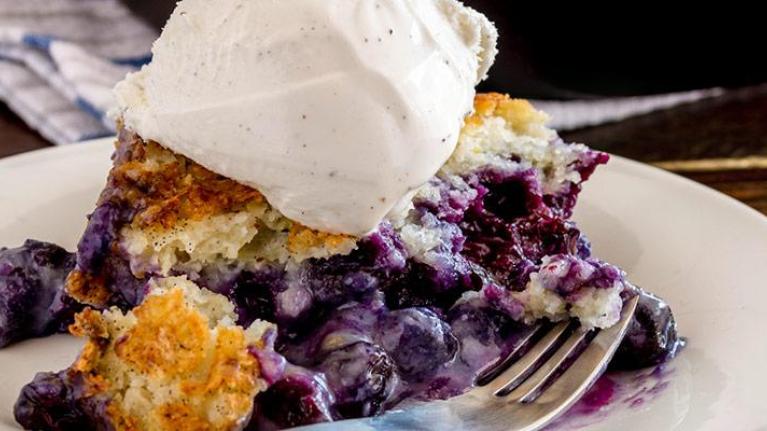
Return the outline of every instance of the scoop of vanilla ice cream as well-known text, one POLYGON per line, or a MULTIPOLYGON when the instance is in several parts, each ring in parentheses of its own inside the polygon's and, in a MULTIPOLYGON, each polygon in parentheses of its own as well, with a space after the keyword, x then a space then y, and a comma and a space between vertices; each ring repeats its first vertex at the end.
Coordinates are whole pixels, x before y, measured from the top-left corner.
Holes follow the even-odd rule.
POLYGON ((373 230, 393 207, 436 173, 454 150, 464 118, 472 110, 475 85, 484 78, 496 55, 497 30, 487 18, 456 0, 181 0, 153 49, 153 61, 115 87, 119 108, 113 113, 130 130, 186 156, 213 171, 258 189, 274 207, 287 217, 320 231, 361 235, 373 230))

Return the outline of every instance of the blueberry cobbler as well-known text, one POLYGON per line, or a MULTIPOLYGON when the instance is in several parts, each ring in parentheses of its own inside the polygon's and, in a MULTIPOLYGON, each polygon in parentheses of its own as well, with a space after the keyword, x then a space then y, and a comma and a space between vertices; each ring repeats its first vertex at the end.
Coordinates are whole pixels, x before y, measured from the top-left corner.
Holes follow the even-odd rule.
MULTIPOLYGON (((584 146, 564 143, 544 125, 546 117, 525 102, 494 94, 478 95, 475 113, 468 119, 455 154, 433 179, 417 191, 411 206, 363 238, 319 233, 283 217, 255 190, 241 186, 128 131, 122 130, 107 186, 80 243, 76 259, 55 246, 30 241, 21 249, 0 251, 0 287, 3 291, 3 343, 62 330, 84 303, 94 306, 79 314, 69 330, 90 340, 79 360, 67 371, 40 374, 23 391, 15 409, 19 423, 30 429, 173 429, 202 420, 214 429, 231 429, 251 415, 250 428, 283 427, 378 414, 404 401, 448 398, 469 389, 478 372, 504 355, 535 321, 578 318, 584 326, 605 328, 617 321, 623 298, 642 294, 639 311, 612 367, 641 368, 669 360, 678 344, 672 315, 663 302, 631 285, 621 270, 591 256, 588 241, 569 218, 583 182, 609 157, 584 146), (222 327, 238 336, 233 351, 252 352, 252 356, 230 353, 238 366, 226 371, 213 364, 185 364, 209 354, 222 327), (194 367, 203 367, 208 400, 187 395, 179 376, 195 374, 194 367), (147 384, 171 387, 168 397, 144 397, 155 392, 147 384), (232 386, 221 390, 211 374, 221 372, 232 386), (34 304, 33 312, 14 319, 24 304, 34 304), (233 375, 252 372, 241 388, 233 375)), ((202 380, 187 384, 198 392, 202 380)))
POLYGON ((474 94, 473 86, 483 78, 495 53, 495 29, 484 17, 455 0, 362 2, 351 17, 332 0, 225 0, 214 8, 203 0, 183 0, 154 49, 153 63, 116 89, 123 106, 116 116, 120 129, 111 172, 74 255, 47 243, 29 241, 20 248, 0 250, 0 344, 67 331, 88 341, 71 368, 38 374, 22 391, 14 409, 17 421, 28 430, 205 430, 274 429, 374 415, 414 402, 449 398, 470 390, 481 371, 505 358, 536 325, 576 318, 584 328, 608 328, 617 322, 625 299, 641 296, 627 336, 610 366, 615 369, 640 369, 670 360, 679 346, 673 315, 664 302, 630 283, 622 270, 591 255, 589 241, 570 218, 583 184, 609 156, 582 145, 565 143, 546 124, 548 117, 527 102, 498 94, 474 94), (255 57, 256 74, 275 65, 295 65, 266 48, 251 53, 243 45, 290 46, 293 37, 329 50, 303 52, 307 65, 335 67, 322 79, 301 80, 324 72, 310 68, 284 69, 284 92, 265 88, 257 79, 241 85, 240 94, 210 101, 196 76, 213 73, 218 92, 225 92, 230 70, 255 57), (386 125, 367 123, 333 101, 354 105, 374 100, 386 125), (247 23, 283 19, 288 14, 297 18, 272 36, 249 36, 247 23), (400 98, 412 80, 424 78, 420 84, 439 100, 433 103, 415 94, 408 104, 400 98), (318 136, 342 135, 343 149, 325 145, 315 151, 318 136), (357 36, 353 20, 380 27, 380 32, 357 36), (333 80, 343 74, 360 79, 341 83, 359 86, 346 93, 333 80), (246 59, 230 56, 227 49, 238 44, 246 59), (174 99, 157 101, 172 87, 174 99), (240 122, 241 111, 258 119, 240 122), (238 35, 220 41, 233 26, 238 35))

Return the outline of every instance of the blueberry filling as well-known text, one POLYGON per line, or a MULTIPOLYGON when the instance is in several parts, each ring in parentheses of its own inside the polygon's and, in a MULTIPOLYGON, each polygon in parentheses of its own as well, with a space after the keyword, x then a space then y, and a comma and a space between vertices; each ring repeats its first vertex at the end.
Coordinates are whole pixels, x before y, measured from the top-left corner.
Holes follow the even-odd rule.
POLYGON ((334 405, 334 399, 327 386, 326 382, 318 375, 299 370, 293 370, 262 393, 257 396, 254 418, 247 429, 257 430, 267 428, 271 425, 280 428, 284 428, 329 421, 336 419, 331 411, 330 407, 334 405))
POLYGON ((326 376, 330 389, 336 396, 336 408, 341 417, 363 417, 376 415, 383 411, 384 405, 391 395, 397 384, 397 365, 384 349, 378 346, 361 341, 333 351, 327 354, 317 367, 317 370, 326 376))

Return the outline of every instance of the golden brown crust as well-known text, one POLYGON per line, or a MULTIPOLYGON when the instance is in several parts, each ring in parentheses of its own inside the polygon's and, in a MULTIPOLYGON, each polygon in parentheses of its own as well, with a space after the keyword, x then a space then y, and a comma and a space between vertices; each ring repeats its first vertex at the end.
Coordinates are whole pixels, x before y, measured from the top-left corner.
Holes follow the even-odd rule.
POLYGON ((163 405, 158 408, 159 426, 162 431, 175 431, 179 430, 192 431, 210 431, 211 429, 209 422, 202 418, 188 405, 177 403, 163 405))
POLYGON ((137 319, 137 325, 128 331, 126 335, 115 343, 115 352, 120 359, 142 373, 152 376, 178 377, 189 373, 205 360, 205 348, 209 342, 210 336, 206 319, 197 312, 185 306, 182 290, 175 290, 165 295, 148 297, 142 305, 132 311, 137 319))
MULTIPOLYGON (((248 205, 265 203, 264 196, 254 189, 212 172, 191 160, 167 149, 152 141, 144 141, 138 136, 123 129, 118 142, 118 157, 110 175, 110 184, 115 191, 103 199, 119 199, 138 210, 131 223, 133 227, 142 228, 159 227, 169 229, 179 222, 201 220, 217 215, 244 210, 248 205)), ((312 247, 324 247, 334 248, 350 240, 351 236, 319 232, 293 222, 287 247, 293 252, 300 253, 312 247)))
MULTIPOLYGON (((100 312, 88 308, 75 316, 75 321, 69 328, 70 333, 78 337, 88 338, 89 340, 85 345, 78 358, 72 367, 72 370, 84 373, 88 376, 92 372, 99 359, 103 354, 109 342, 109 333, 107 325, 100 312)), ((100 388, 104 386, 103 382, 94 380, 95 386, 100 388)))
POLYGON ((75 315, 74 323, 69 326, 69 332, 73 335, 79 337, 85 337, 97 340, 109 340, 109 333, 107 325, 100 312, 90 308, 88 308, 75 315))
POLYGON ((107 288, 103 276, 85 273, 78 269, 74 269, 68 276, 66 280, 65 286, 67 293, 80 302, 86 304, 100 306, 107 303, 110 297, 110 293, 107 288))
POLYGON ((287 247, 291 253, 302 253, 310 249, 321 248, 331 250, 337 250, 342 248, 351 241, 355 238, 348 235, 332 234, 311 229, 297 223, 293 223, 289 232, 287 247))
POLYGON ((138 210, 132 221, 133 226, 142 228, 160 225, 169 229, 180 220, 202 220, 214 215, 243 210, 248 204, 263 202, 263 196, 256 190, 212 172, 184 157, 176 154, 151 141, 145 141, 135 134, 122 130, 119 136, 116 161, 110 175, 110 192, 101 199, 118 200, 122 204, 138 210))
POLYGON ((230 411, 247 411, 250 407, 251 400, 247 396, 256 384, 256 377, 260 375, 259 365, 255 357, 247 351, 245 338, 242 331, 232 328, 221 328, 218 334, 212 362, 204 374, 196 380, 187 381, 180 386, 185 395, 203 397, 214 391, 221 391, 225 393, 224 400, 230 411))
POLYGON ((182 288, 175 288, 162 294, 149 296, 142 304, 133 310, 133 317, 115 318, 117 311, 109 311, 110 317, 92 309, 87 309, 77 315, 69 330, 73 335, 89 338, 80 355, 68 372, 81 375, 86 385, 85 396, 108 395, 107 416, 117 431, 156 429, 165 431, 186 430, 222 430, 235 429, 245 419, 252 408, 254 394, 263 388, 258 360, 248 349, 263 347, 259 342, 249 342, 242 327, 217 325, 214 341, 207 317, 187 303, 182 288), (155 403, 140 414, 125 405, 126 391, 133 377, 163 385, 176 395, 155 403), (213 405, 216 411, 212 417, 210 412, 213 405))
POLYGON ((112 402, 107 405, 106 412, 113 424, 115 431, 140 431, 141 428, 137 419, 126 415, 122 410, 117 403, 112 402))
POLYGON ((477 127, 482 126, 487 118, 496 117, 500 117, 506 120, 514 132, 520 135, 541 136, 549 119, 549 117, 544 113, 535 109, 529 101, 521 99, 514 99, 507 95, 498 93, 482 93, 476 95, 475 102, 475 112, 465 120, 466 127, 477 127))

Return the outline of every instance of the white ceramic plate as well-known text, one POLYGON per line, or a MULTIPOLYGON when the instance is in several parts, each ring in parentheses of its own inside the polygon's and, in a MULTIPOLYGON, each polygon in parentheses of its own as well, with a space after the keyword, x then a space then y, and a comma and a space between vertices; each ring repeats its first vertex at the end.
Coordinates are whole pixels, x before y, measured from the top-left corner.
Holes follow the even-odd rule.
MULTIPOLYGON (((585 428, 592 430, 708 430, 767 431, 767 367, 767 218, 737 202, 687 180, 617 157, 606 167, 601 169, 586 186, 576 217, 595 245, 596 254, 626 269, 634 282, 666 298, 676 312, 681 332, 691 340, 689 346, 651 386, 640 387, 630 400, 618 400, 595 418, 576 418, 563 425, 564 429, 585 428)), ((110 165, 111 141, 100 142, 41 151, 0 161, 0 245, 17 246, 27 238, 45 239, 73 249, 85 223, 85 214, 92 210, 110 165)), ((25 343, 0 351, 0 430, 16 429, 11 410, 20 387, 31 379, 38 370, 61 370, 73 360, 80 343, 64 335, 25 343)))

